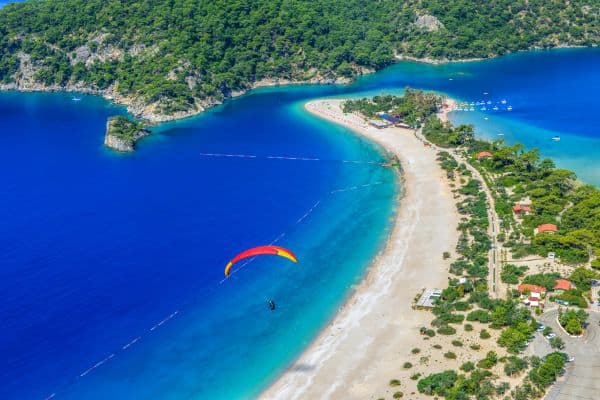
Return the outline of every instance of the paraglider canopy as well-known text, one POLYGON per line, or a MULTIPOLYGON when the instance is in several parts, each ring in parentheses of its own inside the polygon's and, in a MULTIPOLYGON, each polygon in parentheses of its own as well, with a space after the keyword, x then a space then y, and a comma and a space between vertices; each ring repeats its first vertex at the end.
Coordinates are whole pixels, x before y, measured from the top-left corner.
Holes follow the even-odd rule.
POLYGON ((289 250, 279 246, 269 245, 265 246, 260 246, 248 249, 240 253, 230 260, 226 266, 224 271, 226 278, 230 275, 232 266, 236 263, 243 259, 257 256, 262 255, 275 255, 286 258, 290 260, 295 263, 298 261, 296 256, 289 250))

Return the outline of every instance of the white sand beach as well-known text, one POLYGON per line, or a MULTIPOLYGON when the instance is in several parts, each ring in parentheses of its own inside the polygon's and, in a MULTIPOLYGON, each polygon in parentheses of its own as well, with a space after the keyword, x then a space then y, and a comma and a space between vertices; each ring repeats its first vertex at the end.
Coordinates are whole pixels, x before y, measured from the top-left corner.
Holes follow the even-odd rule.
MULTIPOLYGON (((453 254, 458 239, 457 226, 459 220, 450 186, 436 160, 436 151, 416 138, 412 130, 397 128, 377 129, 366 125, 363 119, 355 115, 344 115, 340 107, 342 100, 327 99, 309 102, 305 106, 308 111, 328 120, 341 124, 378 143, 400 159, 404 173, 403 189, 405 194, 400 203, 393 231, 385 249, 372 264, 365 278, 330 323, 307 349, 260 397, 264 399, 366 399, 389 398, 394 391, 388 385, 389 380, 398 377, 412 347, 425 347, 418 328, 429 325, 433 315, 429 312, 413 310, 411 306, 416 295, 424 288, 444 288, 447 284, 449 260, 443 260, 442 253, 447 251, 453 254)), ((443 360, 431 367, 437 371, 444 369, 443 360)), ((420 398, 419 394, 405 393, 404 398, 420 398)), ((410 386, 402 389, 414 389, 415 381, 409 381, 410 386)))

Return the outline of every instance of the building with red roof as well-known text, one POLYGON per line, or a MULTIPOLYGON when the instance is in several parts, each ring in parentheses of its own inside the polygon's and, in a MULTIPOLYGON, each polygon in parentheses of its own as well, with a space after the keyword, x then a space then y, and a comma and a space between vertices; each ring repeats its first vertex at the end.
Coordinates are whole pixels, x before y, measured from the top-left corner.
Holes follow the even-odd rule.
POLYGON ((535 230, 535 234, 544 233, 556 233, 558 230, 557 225, 547 223, 549 224, 542 224, 538 226, 535 230))
POLYGON ((480 160, 484 158, 488 158, 493 157, 493 154, 487 151, 482 151, 477 154, 477 159, 480 160))
POLYGON ((529 215, 532 211, 531 207, 527 205, 515 205, 512 207, 514 214, 519 215, 529 215))
POLYGON ((555 283, 554 290, 558 292, 563 292, 572 289, 573 286, 571 282, 565 279, 557 279, 555 283))
POLYGON ((532 284, 522 284, 518 285, 517 290, 522 294, 525 292, 530 292, 531 294, 536 293, 537 293, 541 294, 546 293, 546 288, 544 287, 532 284))

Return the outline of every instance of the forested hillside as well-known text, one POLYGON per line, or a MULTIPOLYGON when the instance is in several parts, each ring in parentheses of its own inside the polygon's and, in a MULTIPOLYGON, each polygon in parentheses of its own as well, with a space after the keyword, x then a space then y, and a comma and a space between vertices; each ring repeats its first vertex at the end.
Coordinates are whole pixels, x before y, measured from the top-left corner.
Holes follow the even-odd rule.
POLYGON ((0 82, 5 88, 34 89, 85 88, 143 103, 156 113, 195 112, 203 105, 220 101, 235 91, 248 89, 257 81, 273 78, 301 81, 349 78, 368 70, 377 70, 393 62, 397 55, 440 58, 486 57, 536 46, 548 47, 560 45, 597 45, 600 40, 599 6, 596 0, 549 1, 545 0, 450 1, 442 0, 348 0, 341 2, 326 0, 210 0, 33 0, 24 3, 12 4, 0 10, 0 82))

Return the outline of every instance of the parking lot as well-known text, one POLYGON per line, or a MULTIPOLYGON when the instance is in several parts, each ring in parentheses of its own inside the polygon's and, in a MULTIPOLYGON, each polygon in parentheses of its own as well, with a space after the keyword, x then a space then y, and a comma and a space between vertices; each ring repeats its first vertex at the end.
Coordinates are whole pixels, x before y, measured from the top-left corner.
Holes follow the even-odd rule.
MULTIPOLYGON (((600 329, 598 325, 600 321, 600 313, 590 312, 589 325, 584 336, 580 338, 574 338, 567 335, 558 325, 556 319, 559 311, 555 309, 544 314, 539 320, 543 324, 552 328, 554 333, 566 342, 564 351, 574 358, 573 362, 567 364, 565 374, 553 387, 546 396, 545 400, 598 400, 600 396, 600 329)), ((541 333, 536 333, 536 337, 532 344, 532 349, 536 355, 542 356, 553 351, 550 346, 547 339, 543 337, 541 333)))

